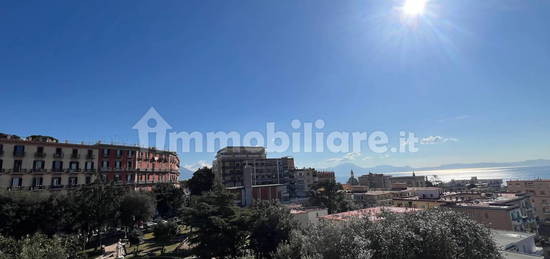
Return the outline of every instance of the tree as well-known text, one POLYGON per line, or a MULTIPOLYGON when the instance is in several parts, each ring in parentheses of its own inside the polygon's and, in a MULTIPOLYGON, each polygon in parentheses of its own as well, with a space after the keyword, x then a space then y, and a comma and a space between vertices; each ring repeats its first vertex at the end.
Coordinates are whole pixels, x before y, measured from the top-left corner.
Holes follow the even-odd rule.
POLYGON ((65 259, 69 256, 64 246, 63 240, 56 236, 49 238, 45 235, 41 234, 36 234, 26 238, 21 241, 21 250, 19 258, 24 259, 46 258, 51 259, 65 259))
POLYGON ((128 240, 131 245, 134 246, 134 257, 137 257, 139 252, 139 246, 143 241, 143 232, 138 229, 133 229, 128 235, 128 240))
POLYGON ((8 259, 17 258, 21 250, 19 242, 18 241, 12 238, 6 237, 0 235, 0 259, 8 259))
POLYGON ((182 188, 178 188, 171 184, 158 184, 153 187, 153 194, 154 194, 157 206, 157 210, 160 216, 164 218, 170 218, 179 216, 183 207, 187 203, 187 198, 182 188))
POLYGON ((289 210, 275 203, 269 202, 258 202, 252 209, 250 224, 250 235, 249 239, 250 247, 256 254, 257 258, 270 257, 270 254, 274 252, 281 242, 288 240, 290 233, 297 225, 294 221, 289 210))
POLYGON ((194 173, 192 178, 188 181, 188 185, 191 193, 191 195, 200 195, 204 192, 210 191, 213 187, 214 181, 215 176, 211 168, 204 167, 199 169, 194 173))
POLYGON ((341 190, 343 189, 341 184, 330 181, 325 182, 320 182, 314 186, 312 186, 311 196, 309 201, 312 205, 319 206, 323 206, 327 208, 329 214, 347 211, 353 209, 353 204, 345 199, 345 194, 341 190))
POLYGON ((189 243, 194 246, 193 251, 199 258, 225 257, 229 256, 236 257, 242 254, 246 244, 246 238, 248 234, 247 215, 246 210, 240 208, 234 205, 234 196, 228 192, 220 185, 216 185, 212 190, 192 200, 190 207, 186 209, 183 215, 183 220, 192 230, 189 234, 189 243))
POLYGON ((99 184, 93 184, 95 185, 85 186, 75 193, 75 198, 79 211, 77 218, 80 225, 79 229, 81 229, 87 236, 89 240, 95 231, 97 231, 99 241, 96 248, 101 247, 101 235, 104 229, 116 226, 119 220, 120 199, 126 194, 128 190, 124 188, 114 186, 99 184))
POLYGON ((165 245, 177 236, 179 229, 178 225, 176 223, 172 222, 168 221, 170 222, 165 222, 155 225, 153 229, 154 239, 162 245, 161 253, 164 254, 164 251, 165 245))
POLYGON ((384 213, 381 220, 373 222, 365 218, 339 224, 322 223, 313 228, 300 230, 292 234, 290 240, 280 246, 275 254, 275 258, 301 258, 305 257, 318 258, 373 258, 434 259, 438 258, 461 259, 496 259, 501 257, 497 247, 493 240, 489 229, 458 212, 446 209, 431 209, 414 213, 400 214, 384 213))
POLYGON ((120 203, 120 217, 122 225, 123 225, 132 229, 139 222, 143 222, 148 220, 154 215, 155 209, 154 200, 148 195, 144 193, 135 192, 132 192, 125 194, 120 203))

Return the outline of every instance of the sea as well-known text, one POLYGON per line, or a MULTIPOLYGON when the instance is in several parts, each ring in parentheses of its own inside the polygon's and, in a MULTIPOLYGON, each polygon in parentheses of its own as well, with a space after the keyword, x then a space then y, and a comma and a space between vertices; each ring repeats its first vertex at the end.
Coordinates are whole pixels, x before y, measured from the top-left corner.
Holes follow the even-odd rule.
MULTIPOLYGON (((420 176, 428 176, 429 181, 435 179, 446 182, 453 180, 463 180, 470 179, 475 176, 479 179, 503 179, 505 183, 508 180, 521 180, 550 179, 550 166, 520 166, 516 167, 498 167, 476 168, 446 169, 437 170, 415 171, 415 175, 420 176)), ((393 176, 408 176, 412 175, 412 171, 402 172, 386 173, 393 176)))

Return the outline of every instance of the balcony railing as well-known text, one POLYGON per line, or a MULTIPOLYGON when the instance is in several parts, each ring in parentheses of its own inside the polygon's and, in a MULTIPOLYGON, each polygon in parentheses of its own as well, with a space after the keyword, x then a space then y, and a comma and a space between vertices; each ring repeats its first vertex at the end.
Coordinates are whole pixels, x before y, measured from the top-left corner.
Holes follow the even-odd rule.
POLYGON ((71 155, 71 159, 80 159, 80 154, 78 154, 72 153, 71 155))
POLYGON ((52 172, 57 173, 61 173, 65 171, 61 168, 52 168, 52 172))
POLYGON ((32 172, 37 172, 35 173, 40 172, 45 172, 47 171, 43 168, 34 168, 33 167, 32 172))
POLYGON ((55 158, 63 158, 64 157, 64 153, 54 153, 53 156, 55 158))
POLYGON ((18 151, 14 151, 13 154, 14 157, 23 157, 25 156, 25 152, 18 151))
POLYGON ((96 172, 96 169, 84 169, 84 172, 96 172))
POLYGON ((34 157, 37 158, 42 158, 46 157, 46 153, 42 152, 35 152, 34 157))
POLYGON ((95 159, 95 156, 92 154, 87 154, 86 157, 86 159, 95 159))

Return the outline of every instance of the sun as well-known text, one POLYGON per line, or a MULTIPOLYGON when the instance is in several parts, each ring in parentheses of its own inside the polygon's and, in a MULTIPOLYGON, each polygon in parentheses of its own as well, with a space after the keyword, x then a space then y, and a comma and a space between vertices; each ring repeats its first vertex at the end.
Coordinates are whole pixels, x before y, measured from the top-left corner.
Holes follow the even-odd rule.
POLYGON ((402 9, 403 13, 410 16, 417 16, 423 14, 427 1, 428 0, 405 0, 404 5, 403 3, 402 9))

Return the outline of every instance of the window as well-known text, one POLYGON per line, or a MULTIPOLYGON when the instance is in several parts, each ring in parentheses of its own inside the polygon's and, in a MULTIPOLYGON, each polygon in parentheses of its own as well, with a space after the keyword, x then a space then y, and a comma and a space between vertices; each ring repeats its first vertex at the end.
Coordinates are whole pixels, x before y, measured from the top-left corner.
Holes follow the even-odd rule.
POLYGON ((62 172, 63 168, 63 162, 58 160, 54 161, 53 160, 52 166, 52 170, 55 172, 62 172))
POLYGON ((35 151, 39 154, 43 154, 44 152, 44 147, 37 147, 37 151, 35 151))
POLYGON ((132 178, 133 178, 131 174, 127 175, 127 181, 128 183, 132 182, 132 178))
POLYGON ((131 169, 132 167, 132 161, 128 161, 127 166, 128 169, 131 169))
POLYGON ((79 168, 79 162, 73 161, 71 163, 70 161, 69 168, 72 170, 78 170, 79 168))
POLYGON ((87 152, 87 156, 88 158, 92 158, 93 156, 93 150, 89 149, 87 152))
POLYGON ((11 181, 11 186, 14 187, 21 187, 22 185, 22 177, 13 177, 11 181))
POLYGON ((91 184, 91 177, 90 176, 86 176, 85 181, 86 184, 91 184))
POLYGON ((102 161, 102 168, 109 168, 109 161, 102 161))
POLYGON ((61 184, 61 177, 53 177, 51 181, 51 185, 54 186, 60 186, 61 184))
POLYGON ((73 149, 71 154, 71 158, 76 159, 78 159, 79 158, 78 149, 73 149))
POLYGON ((42 186, 43 184, 43 177, 34 177, 32 181, 32 186, 34 187, 38 186, 42 186))
POLYGON ((14 156, 24 156, 25 146, 21 145, 15 145, 14 148, 14 156))
POLYGON ((22 160, 14 160, 14 164, 13 171, 16 172, 20 172, 22 169, 22 160))
POLYGON ((110 153, 110 150, 108 149, 103 149, 103 155, 104 157, 108 157, 110 153))
POLYGON ((61 148, 56 148, 56 152, 55 150, 54 156, 55 158, 59 158, 63 157, 63 153, 61 148))
POLYGON ((3 169, 3 160, 0 159, 0 173, 3 169))
POLYGON ((134 155, 134 151, 129 150, 128 153, 128 157, 132 157, 134 155))
POLYGON ((69 184, 70 186, 74 186, 78 184, 78 178, 76 177, 69 177, 69 184))
POLYGON ((115 161, 115 167, 116 169, 120 169, 121 167, 121 162, 122 161, 119 160, 115 161))
POLYGON ((85 169, 88 170, 93 170, 94 168, 94 162, 89 161, 85 163, 85 169))
POLYGON ((45 165, 45 161, 43 160, 35 160, 33 163, 33 170, 37 171, 39 170, 43 170, 45 165))
POLYGON ((116 152, 116 156, 119 157, 123 156, 122 155, 122 150, 117 150, 116 152))

